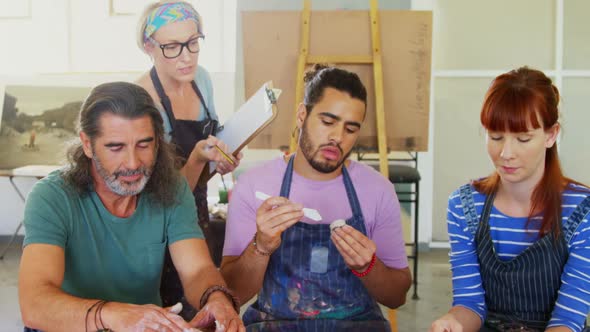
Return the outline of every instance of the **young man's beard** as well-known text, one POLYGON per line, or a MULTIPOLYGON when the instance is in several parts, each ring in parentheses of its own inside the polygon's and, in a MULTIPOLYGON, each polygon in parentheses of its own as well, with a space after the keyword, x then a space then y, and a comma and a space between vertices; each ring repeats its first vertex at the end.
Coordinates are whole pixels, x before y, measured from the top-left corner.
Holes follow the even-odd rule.
POLYGON ((313 150, 314 148, 308 133, 306 129, 306 121, 304 121, 301 132, 301 135, 299 143, 302 153, 305 158, 312 167, 319 172, 324 173, 331 173, 337 170, 344 162, 348 158, 352 151, 351 149, 346 155, 343 155, 343 151, 341 147, 337 144, 328 144, 320 145, 314 152, 313 150), (334 164, 327 162, 323 162, 315 160, 315 157, 320 153, 320 149, 326 146, 332 146, 338 148, 340 152, 341 159, 334 164))

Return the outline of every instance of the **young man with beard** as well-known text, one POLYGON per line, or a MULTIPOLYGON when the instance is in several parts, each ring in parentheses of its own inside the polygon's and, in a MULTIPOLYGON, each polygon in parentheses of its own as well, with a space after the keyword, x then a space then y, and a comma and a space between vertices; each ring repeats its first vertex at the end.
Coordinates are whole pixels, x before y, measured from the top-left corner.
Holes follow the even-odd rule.
POLYGON ((317 65, 304 77, 306 82, 304 100, 296 113, 300 140, 295 154, 270 161, 241 175, 233 193, 229 208, 221 273, 244 303, 257 294, 258 300, 247 309, 243 317, 245 324, 274 320, 309 319, 384 320, 376 301, 394 309, 403 304, 411 282, 405 250, 400 219, 400 208, 393 185, 372 168, 348 159, 357 138, 366 114, 366 90, 356 74, 336 68, 317 65), (323 219, 318 222, 303 216, 303 207, 316 209, 323 219), (331 232, 329 223, 343 218, 347 225, 331 232), (272 196, 264 201, 255 197, 257 191, 272 196))
POLYGON ((69 152, 70 165, 51 174, 36 184, 27 201, 24 220, 26 232, 19 276, 19 298, 25 330, 77 331, 110 329, 116 331, 185 331, 191 328, 219 323, 232 331, 245 331, 238 314, 239 307, 211 260, 201 231, 195 222, 197 217, 193 197, 186 182, 175 167, 175 158, 171 146, 165 143, 162 119, 150 96, 143 88, 130 83, 118 82, 104 84, 94 88, 82 106, 79 120, 80 140, 69 152), (165 248, 168 244, 190 303, 202 311, 188 324, 170 308, 161 308, 159 289, 165 248))

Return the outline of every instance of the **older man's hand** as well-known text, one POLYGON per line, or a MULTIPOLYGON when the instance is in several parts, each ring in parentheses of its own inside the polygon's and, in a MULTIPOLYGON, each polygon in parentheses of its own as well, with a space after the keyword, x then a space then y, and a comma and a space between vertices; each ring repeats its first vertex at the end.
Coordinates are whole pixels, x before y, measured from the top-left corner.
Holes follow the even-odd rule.
POLYGON ((245 327, 237 312, 235 311, 231 302, 224 293, 218 291, 211 294, 206 304, 189 323, 192 326, 198 328, 210 328, 215 327, 215 331, 220 332, 245 332, 245 327))
POLYGON ((95 321, 101 321, 104 327, 118 332, 133 331, 146 331, 183 332, 191 329, 191 326, 181 317, 163 308, 153 305, 139 305, 111 302, 106 303, 95 321))

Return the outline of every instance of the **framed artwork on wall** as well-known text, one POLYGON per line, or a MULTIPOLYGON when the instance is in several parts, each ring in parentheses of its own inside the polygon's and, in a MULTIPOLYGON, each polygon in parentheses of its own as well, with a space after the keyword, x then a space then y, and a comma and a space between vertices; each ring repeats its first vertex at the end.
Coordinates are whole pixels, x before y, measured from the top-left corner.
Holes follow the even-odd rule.
POLYGON ((47 86, 25 85, 6 85, 0 93, 2 97, 0 123, 0 169, 12 169, 29 165, 60 165, 64 163, 67 143, 76 137, 76 123, 82 103, 90 91, 91 87, 47 86))

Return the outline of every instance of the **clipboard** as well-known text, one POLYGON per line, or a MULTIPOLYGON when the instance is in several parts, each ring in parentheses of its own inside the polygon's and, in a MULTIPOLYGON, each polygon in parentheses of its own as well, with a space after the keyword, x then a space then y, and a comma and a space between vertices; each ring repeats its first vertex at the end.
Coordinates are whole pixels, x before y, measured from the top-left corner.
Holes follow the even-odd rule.
MULTIPOLYGON (((237 156, 239 152, 276 118, 278 111, 276 104, 281 91, 280 89, 274 89, 272 81, 268 81, 261 86, 223 125, 218 131, 215 136, 227 144, 228 148, 232 155, 237 156)), ((209 162, 209 169, 211 174, 215 172, 216 162, 209 162)))

